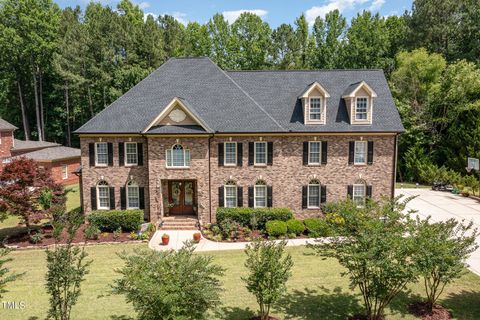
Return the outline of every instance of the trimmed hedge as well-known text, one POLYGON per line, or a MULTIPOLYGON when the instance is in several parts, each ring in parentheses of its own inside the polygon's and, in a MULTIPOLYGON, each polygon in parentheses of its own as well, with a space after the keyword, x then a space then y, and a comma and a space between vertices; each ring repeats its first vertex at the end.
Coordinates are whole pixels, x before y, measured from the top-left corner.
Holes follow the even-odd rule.
POLYGON ((124 231, 137 231, 140 227, 140 226, 144 221, 144 214, 143 210, 109 210, 107 211, 95 211, 89 214, 87 217, 88 222, 96 226, 103 231, 110 231, 112 232, 120 228, 124 231))
POLYGON ((252 229, 264 230, 267 221, 276 220, 286 221, 293 218, 293 213, 287 208, 227 208, 223 207, 217 209, 216 217, 218 225, 224 220, 229 219, 238 223, 243 227, 247 226, 252 229))
POLYGON ((283 221, 277 220, 273 220, 266 222, 266 230, 269 236, 277 237, 285 235, 287 232, 287 223, 283 221))
POLYGON ((299 235, 303 233, 305 229, 304 223, 300 220, 295 219, 291 219, 286 222, 287 224, 288 233, 291 234, 299 235))
POLYGON ((331 233, 331 229, 328 223, 325 219, 317 218, 308 218, 303 221, 309 235, 316 237, 329 236, 331 233))

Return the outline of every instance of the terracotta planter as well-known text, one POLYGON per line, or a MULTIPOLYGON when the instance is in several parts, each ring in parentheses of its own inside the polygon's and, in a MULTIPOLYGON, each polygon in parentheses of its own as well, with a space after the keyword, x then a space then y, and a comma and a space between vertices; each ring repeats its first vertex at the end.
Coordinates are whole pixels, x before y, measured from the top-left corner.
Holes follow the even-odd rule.
POLYGON ((162 236, 162 245, 168 245, 169 241, 169 236, 162 236))
POLYGON ((198 232, 193 234, 193 238, 194 242, 198 242, 197 243, 200 241, 201 237, 201 233, 198 232))

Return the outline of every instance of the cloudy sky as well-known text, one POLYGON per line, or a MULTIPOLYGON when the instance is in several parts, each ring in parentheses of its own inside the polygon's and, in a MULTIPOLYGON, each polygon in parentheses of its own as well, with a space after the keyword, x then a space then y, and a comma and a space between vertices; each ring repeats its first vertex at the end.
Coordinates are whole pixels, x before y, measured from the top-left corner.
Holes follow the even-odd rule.
MULTIPOLYGON (((167 14, 175 16, 180 22, 197 21, 203 23, 207 22, 217 11, 223 13, 226 19, 232 22, 244 11, 253 12, 260 16, 272 26, 275 27, 284 22, 291 23, 303 12, 310 24, 318 15, 323 16, 331 10, 338 9, 348 18, 355 16, 357 12, 367 9, 385 16, 402 14, 406 10, 411 10, 412 0, 294 0, 204 0, 134 0, 133 2, 139 5, 145 13, 149 13, 154 15, 167 14)), ((84 7, 90 0, 55 0, 62 7, 79 5, 84 7)), ((99 0, 103 4, 115 7, 119 0, 99 0)))

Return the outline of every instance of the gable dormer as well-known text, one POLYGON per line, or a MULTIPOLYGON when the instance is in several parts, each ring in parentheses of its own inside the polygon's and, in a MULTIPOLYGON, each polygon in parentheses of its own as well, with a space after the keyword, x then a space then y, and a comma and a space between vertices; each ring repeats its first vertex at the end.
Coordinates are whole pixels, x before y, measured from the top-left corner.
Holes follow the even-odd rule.
POLYGON ((349 86, 345 91, 342 97, 345 101, 345 102, 350 119, 350 124, 355 125, 368 125, 372 124, 373 108, 373 101, 377 96, 376 92, 364 81, 360 81, 362 82, 355 83, 349 86))
POLYGON ((297 98, 301 99, 304 118, 304 125, 326 124, 326 108, 327 100, 330 96, 328 92, 317 82, 314 82, 306 88, 306 90, 297 98))

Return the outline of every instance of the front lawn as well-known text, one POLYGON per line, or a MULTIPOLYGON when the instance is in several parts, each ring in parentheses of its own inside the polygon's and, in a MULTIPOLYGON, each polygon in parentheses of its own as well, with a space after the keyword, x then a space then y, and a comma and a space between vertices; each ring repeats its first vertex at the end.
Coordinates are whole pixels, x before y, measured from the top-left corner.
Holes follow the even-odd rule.
MULTIPOLYGON (((348 280, 340 276, 341 268, 335 260, 322 258, 312 255, 312 251, 303 247, 288 247, 287 250, 292 254, 295 264, 292 277, 288 283, 289 290, 286 296, 272 312, 283 319, 346 319, 348 315, 361 312, 362 306, 359 294, 348 289, 348 280)), ((120 260, 115 253, 124 250, 130 251, 148 247, 144 244, 101 245, 86 248, 93 262, 86 280, 82 285, 82 296, 73 310, 72 319, 108 319, 116 316, 125 319, 134 316, 132 309, 121 296, 109 295, 109 286, 117 275, 112 271, 119 266, 120 260)), ((44 251, 38 250, 16 251, 10 254, 15 260, 9 264, 10 268, 18 272, 27 272, 23 279, 10 284, 8 288, 9 292, 4 295, 3 301, 26 301, 25 310, 10 310, 0 309, 0 319, 32 319, 32 317, 44 318, 48 307, 48 299, 43 286, 46 269, 44 251)), ((227 269, 223 281, 225 290, 223 294, 223 304, 211 319, 248 319, 257 308, 254 298, 247 291, 239 277, 245 274, 244 261, 245 257, 243 251, 230 251, 206 253, 214 256, 215 262, 227 269)), ((480 277, 467 271, 464 276, 453 285, 447 287, 440 302, 451 309, 456 319, 480 319, 480 277)), ((387 319, 416 319, 406 313, 405 304, 414 297, 423 294, 421 284, 412 285, 410 294, 403 294, 393 302, 388 312, 387 319)))

